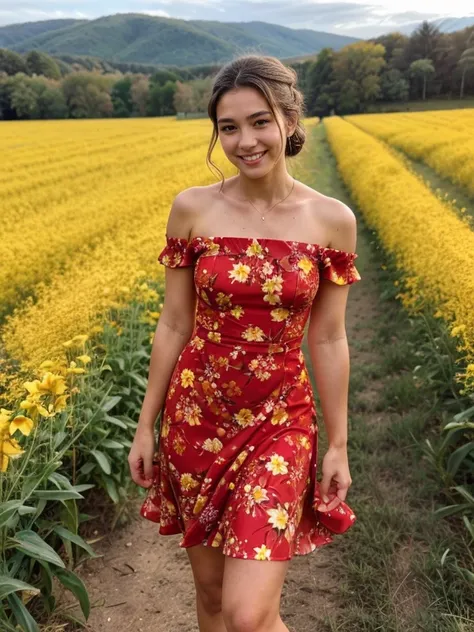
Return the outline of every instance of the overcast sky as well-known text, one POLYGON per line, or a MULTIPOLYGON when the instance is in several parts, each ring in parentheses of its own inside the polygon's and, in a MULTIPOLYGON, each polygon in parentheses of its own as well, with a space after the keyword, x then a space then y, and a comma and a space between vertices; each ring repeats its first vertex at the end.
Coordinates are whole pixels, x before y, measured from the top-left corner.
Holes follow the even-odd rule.
POLYGON ((294 28, 304 28, 365 38, 394 30, 406 24, 444 17, 460 17, 472 15, 472 0, 347 0, 332 2, 320 0, 91 0, 0 0, 0 25, 63 18, 93 19, 98 17, 117 13, 140 12, 152 15, 185 19, 196 19, 240 22, 258 20, 294 28))

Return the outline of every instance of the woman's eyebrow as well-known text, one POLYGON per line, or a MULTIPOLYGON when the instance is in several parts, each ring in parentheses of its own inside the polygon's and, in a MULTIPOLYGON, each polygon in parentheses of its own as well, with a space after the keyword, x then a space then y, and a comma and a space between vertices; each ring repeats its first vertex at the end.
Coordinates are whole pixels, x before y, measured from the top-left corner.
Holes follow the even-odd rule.
MULTIPOLYGON (((247 120, 249 120, 256 117, 264 115, 271 115, 271 111, 260 111, 246 117, 247 120)), ((227 122, 234 122, 234 119, 230 118, 221 118, 216 122, 220 123, 227 122)))

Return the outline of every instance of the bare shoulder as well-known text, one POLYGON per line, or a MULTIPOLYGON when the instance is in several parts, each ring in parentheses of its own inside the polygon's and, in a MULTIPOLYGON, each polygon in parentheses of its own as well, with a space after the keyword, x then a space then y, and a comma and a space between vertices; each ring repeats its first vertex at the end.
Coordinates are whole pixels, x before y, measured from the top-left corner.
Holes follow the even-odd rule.
POLYGON ((308 200, 312 215, 326 226, 329 237, 329 247, 342 250, 348 252, 352 252, 356 250, 357 228, 357 222, 355 214, 349 206, 343 202, 333 197, 325 195, 307 186, 308 192, 308 200))
POLYGON ((202 205, 205 200, 205 196, 202 190, 207 187, 193 186, 179 192, 174 199, 169 214, 167 226, 167 234, 170 236, 189 238, 197 216, 202 205))

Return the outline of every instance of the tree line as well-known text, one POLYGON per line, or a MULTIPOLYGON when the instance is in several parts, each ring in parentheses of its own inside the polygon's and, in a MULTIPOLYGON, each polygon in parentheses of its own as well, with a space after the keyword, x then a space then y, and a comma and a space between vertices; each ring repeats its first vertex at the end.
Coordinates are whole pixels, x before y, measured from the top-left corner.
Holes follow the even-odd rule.
MULTIPOLYGON (((291 64, 297 72, 309 116, 325 116, 331 113, 345 114, 369 111, 381 103, 393 103, 437 97, 460 98, 474 94, 474 26, 449 34, 441 33, 434 24, 423 22, 410 36, 394 33, 349 45, 338 51, 326 47, 315 57, 291 64)), ((156 69, 150 72, 122 71, 107 64, 87 70, 39 51, 30 51, 24 55, 5 49, 0 49, 0 118, 5 120, 36 119, 164 116, 179 113, 206 112, 212 81, 218 66, 204 66, 179 69, 156 69)))

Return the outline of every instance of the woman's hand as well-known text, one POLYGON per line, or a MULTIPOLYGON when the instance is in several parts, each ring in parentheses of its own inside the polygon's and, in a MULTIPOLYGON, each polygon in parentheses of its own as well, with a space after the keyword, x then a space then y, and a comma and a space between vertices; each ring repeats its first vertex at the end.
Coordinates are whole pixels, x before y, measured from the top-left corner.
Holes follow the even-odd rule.
POLYGON ((339 505, 341 501, 345 501, 348 490, 352 483, 352 481, 349 470, 347 447, 330 447, 324 457, 322 464, 322 471, 323 477, 320 486, 321 497, 324 502, 319 505, 318 509, 322 511, 330 511, 339 505))
POLYGON ((132 480, 140 486, 148 489, 152 485, 153 469, 153 458, 155 451, 155 441, 154 428, 152 427, 138 425, 128 457, 128 461, 130 469, 132 480))

